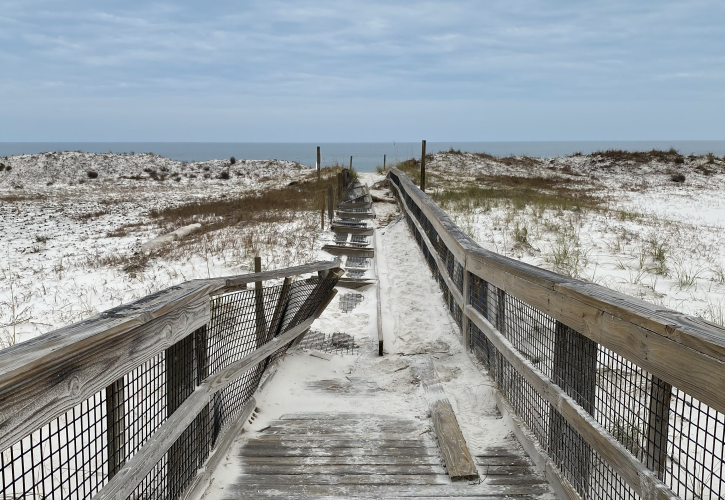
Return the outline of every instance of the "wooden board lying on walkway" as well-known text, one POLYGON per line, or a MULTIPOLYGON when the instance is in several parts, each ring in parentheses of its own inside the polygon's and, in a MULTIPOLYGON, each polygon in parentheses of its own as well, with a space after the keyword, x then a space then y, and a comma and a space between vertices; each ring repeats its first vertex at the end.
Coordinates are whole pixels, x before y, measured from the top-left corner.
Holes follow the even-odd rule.
POLYGON ((386 415, 355 413, 297 413, 282 416, 263 431, 251 438, 239 448, 238 455, 241 462, 235 483, 223 490, 222 499, 271 498, 320 499, 349 498, 435 498, 456 499, 487 498, 538 499, 546 495, 550 497, 550 490, 523 455, 492 450, 493 455, 477 457, 483 468, 489 468, 492 479, 480 483, 451 483, 436 445, 429 431, 432 422, 427 420, 386 415), (508 472, 507 465, 510 461, 512 469, 508 472))
POLYGON ((435 373, 431 359, 429 355, 416 356, 416 363, 414 367, 414 371, 424 389, 430 406, 434 429, 451 480, 471 480, 479 478, 479 474, 468 448, 450 403, 435 373))

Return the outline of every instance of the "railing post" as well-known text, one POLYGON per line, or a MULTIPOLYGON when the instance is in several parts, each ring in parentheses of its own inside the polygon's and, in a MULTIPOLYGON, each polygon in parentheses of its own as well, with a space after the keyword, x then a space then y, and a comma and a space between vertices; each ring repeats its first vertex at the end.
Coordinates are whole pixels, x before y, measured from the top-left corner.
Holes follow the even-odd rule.
POLYGON ((329 219, 330 225, 331 227, 333 222, 334 216, 334 212, 333 193, 333 189, 332 185, 328 185, 327 192, 328 217, 329 219))
POLYGON ((426 142, 424 139, 422 142, 421 166, 420 176, 421 178, 420 183, 420 187, 421 191, 425 191, 426 177, 425 165, 426 147, 426 142))
POLYGON ((657 377, 651 374, 650 379, 650 386, 651 388, 647 431, 647 450, 646 463, 647 467, 656 473, 658 478, 662 481, 666 470, 667 448, 667 443, 669 427, 669 418, 670 404, 672 393, 672 385, 661 380, 657 377))
POLYGON ((109 480, 121 469, 125 462, 125 386, 123 377, 114 382, 106 388, 107 432, 108 472, 108 478, 109 480))
POLYGON ((324 230, 325 226, 325 192, 323 191, 320 193, 322 194, 321 215, 321 230, 324 230))
POLYGON ((505 291, 499 288, 497 291, 497 298, 496 321, 496 328, 502 335, 506 336, 506 316, 505 299, 506 295, 505 291))
POLYGON ((282 325, 282 321, 288 304, 289 295, 292 281, 290 277, 284 279, 278 300, 272 318, 267 338, 269 340, 277 336, 282 325))
MULTIPOLYGON (((597 344, 556 320, 554 338, 552 380, 571 396, 588 413, 593 416, 595 407, 597 364, 597 344)), ((575 454, 571 471, 574 476, 572 483, 581 487, 581 492, 588 495, 591 470, 591 448, 581 436, 577 438, 570 432, 565 432, 566 420, 551 407, 550 414, 549 448, 551 456, 560 462, 568 454, 575 454)))
POLYGON ((384 172, 386 168, 386 155, 384 154, 383 170, 384 172))
MULTIPOLYGON (((462 309, 471 304, 470 295, 470 275, 465 266, 465 262, 464 260, 463 269, 463 304, 461 305, 462 309)), ((462 316, 462 322, 461 324, 464 349, 471 351, 470 326, 470 321, 465 312, 462 316)))
MULTIPOLYGON (((165 359, 166 370, 167 416, 172 415, 188 396, 194 392, 197 383, 195 337, 192 333, 167 349, 165 359)), ((195 448, 194 440, 189 438, 189 433, 195 437, 197 430, 197 426, 190 426, 176 441, 167 452, 168 471, 167 478, 167 484, 168 498, 178 498, 189 480, 189 474, 196 474, 196 467, 188 467, 185 461, 199 456, 203 450, 195 448)))
POLYGON ((320 146, 317 146, 317 177, 318 183, 321 179, 321 157, 320 146))
MULTIPOLYGON (((266 338, 267 330, 264 306, 264 301, 263 282, 258 280, 255 284, 255 304, 256 326, 256 346, 259 348, 266 343, 266 338)), ((261 273, 261 258, 258 254, 254 259, 254 269, 255 273, 261 273)))

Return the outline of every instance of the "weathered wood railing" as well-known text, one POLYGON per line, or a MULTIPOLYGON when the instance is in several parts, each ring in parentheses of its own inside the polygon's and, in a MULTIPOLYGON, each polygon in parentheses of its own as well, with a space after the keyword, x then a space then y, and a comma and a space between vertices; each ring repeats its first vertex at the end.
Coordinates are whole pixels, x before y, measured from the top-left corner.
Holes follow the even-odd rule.
POLYGON ((213 454, 231 439, 236 422, 243 422, 254 408, 253 395, 268 364, 305 333, 337 292, 333 289, 342 272, 334 262, 321 262, 299 267, 221 279, 195 280, 175 286, 0 352, 0 499, 180 498, 198 478, 198 472, 221 454, 213 454), (247 284, 284 278, 283 284, 247 290, 247 284), (294 281, 290 278, 307 273, 318 273, 317 277, 294 281))
POLYGON ((561 493, 573 498, 723 498, 725 487, 725 329, 697 318, 640 301, 605 288, 534 267, 483 249, 455 225, 447 214, 395 167, 387 174, 410 228, 440 286, 465 343, 488 370, 498 387, 500 408, 521 426, 520 439, 539 456, 540 465, 561 493))

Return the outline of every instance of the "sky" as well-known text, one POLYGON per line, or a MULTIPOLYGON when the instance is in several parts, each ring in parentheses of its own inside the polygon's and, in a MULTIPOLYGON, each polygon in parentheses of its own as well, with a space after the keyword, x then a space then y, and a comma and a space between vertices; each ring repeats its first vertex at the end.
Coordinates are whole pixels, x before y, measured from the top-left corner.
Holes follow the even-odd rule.
POLYGON ((725 1, 619 0, 389 1, 240 1, 168 2, 49 0, 0 0, 0 142, 27 141, 210 141, 215 142, 418 141, 653 140, 662 139, 725 140, 725 1))

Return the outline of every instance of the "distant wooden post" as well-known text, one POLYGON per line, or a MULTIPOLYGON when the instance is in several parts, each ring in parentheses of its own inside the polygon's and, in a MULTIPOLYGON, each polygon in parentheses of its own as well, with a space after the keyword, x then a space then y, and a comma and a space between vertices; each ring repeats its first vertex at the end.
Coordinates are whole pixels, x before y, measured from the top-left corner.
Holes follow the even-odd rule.
POLYGON ((318 183, 321 179, 321 159, 320 146, 318 146, 317 149, 317 174, 318 183))
POLYGON ((350 165, 349 167, 351 171, 352 169, 353 155, 352 157, 351 155, 350 160, 350 165))
POLYGON ((383 170, 387 169, 386 168, 386 155, 384 154, 383 170))
POLYGON ((425 180, 426 182, 425 173, 425 167, 426 145, 426 140, 422 140, 422 144, 421 165, 421 169, 420 173, 421 177, 420 184, 420 189, 425 192, 425 180))
POLYGON ((324 231, 325 225, 325 193, 326 192, 322 191, 322 195, 321 214, 321 229, 323 229, 324 231))
POLYGON ((327 191, 328 209, 328 216, 331 227, 333 221, 334 215, 333 193, 333 189, 332 185, 328 185, 327 191))

